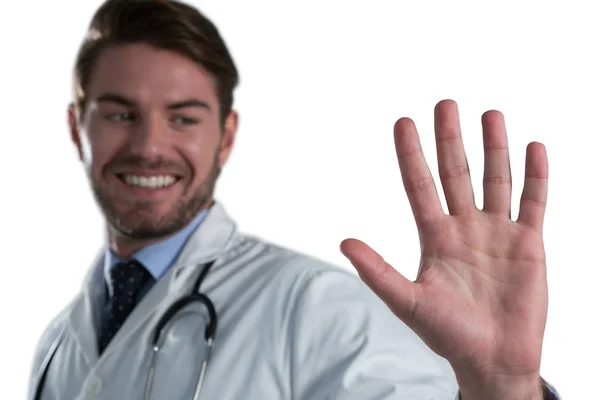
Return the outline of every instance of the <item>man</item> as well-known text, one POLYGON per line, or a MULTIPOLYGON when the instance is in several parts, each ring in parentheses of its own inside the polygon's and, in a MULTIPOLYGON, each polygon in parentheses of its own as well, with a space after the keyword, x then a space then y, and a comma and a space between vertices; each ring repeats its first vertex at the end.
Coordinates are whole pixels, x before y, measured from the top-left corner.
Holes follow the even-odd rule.
POLYGON ((71 135, 106 220, 107 243, 72 303, 48 326, 38 345, 31 378, 30 398, 47 400, 98 399, 354 399, 544 399, 558 398, 540 376, 541 350, 547 310, 547 286, 542 232, 548 170, 544 146, 532 142, 527 151, 525 185, 517 222, 510 220, 511 180, 503 116, 490 110, 482 117, 485 153, 484 210, 476 209, 454 101, 441 101, 435 109, 436 137, 441 179, 450 215, 444 214, 411 119, 399 119, 393 130, 402 177, 420 234, 422 258, 416 283, 405 279, 364 243, 350 238, 340 248, 356 268, 363 282, 339 268, 238 232, 220 202, 213 200, 214 185, 231 151, 237 128, 238 113, 231 108, 238 77, 234 63, 216 28, 194 8, 174 1, 156 0, 128 1, 109 0, 97 11, 78 56, 74 74, 74 100, 68 111, 71 135))

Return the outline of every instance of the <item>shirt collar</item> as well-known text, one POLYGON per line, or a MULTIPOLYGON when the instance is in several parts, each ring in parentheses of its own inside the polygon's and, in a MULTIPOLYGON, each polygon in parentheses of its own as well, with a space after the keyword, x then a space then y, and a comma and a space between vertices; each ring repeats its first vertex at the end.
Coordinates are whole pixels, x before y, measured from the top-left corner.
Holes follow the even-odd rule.
MULTIPOLYGON (((208 210, 203 210, 185 227, 174 235, 139 250, 133 254, 131 258, 141 263, 145 267, 156 281, 165 274, 176 259, 189 238, 202 222, 207 214, 208 210)), ((111 251, 107 244, 105 251, 104 275, 109 283, 110 269, 119 263, 126 260, 119 257, 111 251)))

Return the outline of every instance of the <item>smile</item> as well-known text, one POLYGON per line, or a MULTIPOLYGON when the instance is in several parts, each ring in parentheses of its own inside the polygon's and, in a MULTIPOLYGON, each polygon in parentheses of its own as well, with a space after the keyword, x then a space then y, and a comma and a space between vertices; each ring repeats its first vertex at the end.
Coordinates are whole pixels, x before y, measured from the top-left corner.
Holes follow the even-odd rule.
POLYGON ((148 176, 129 174, 120 174, 117 175, 119 179, 129 186, 142 188, 155 189, 165 188, 173 185, 178 179, 178 178, 172 175, 166 175, 148 176))

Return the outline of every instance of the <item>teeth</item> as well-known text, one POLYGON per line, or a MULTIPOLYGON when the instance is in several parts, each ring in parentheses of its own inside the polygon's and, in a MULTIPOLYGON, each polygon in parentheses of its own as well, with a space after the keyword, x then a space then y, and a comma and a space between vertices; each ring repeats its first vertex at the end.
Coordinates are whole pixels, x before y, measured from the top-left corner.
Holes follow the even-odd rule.
POLYGON ((167 175, 165 176, 154 176, 150 177, 134 175, 127 174, 123 176, 125 182, 129 185, 137 187, 150 188, 154 189, 159 188, 170 186, 175 183, 176 179, 174 176, 167 175))

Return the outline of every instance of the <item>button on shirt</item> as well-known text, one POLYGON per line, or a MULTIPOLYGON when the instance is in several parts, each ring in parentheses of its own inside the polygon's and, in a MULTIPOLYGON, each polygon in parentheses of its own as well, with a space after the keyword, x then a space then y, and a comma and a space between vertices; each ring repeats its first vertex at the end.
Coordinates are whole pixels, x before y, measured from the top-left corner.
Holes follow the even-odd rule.
MULTIPOLYGON (((174 235, 162 241, 155 243, 140 250, 133 254, 131 258, 136 260, 144 266, 153 278, 145 285, 136 299, 137 304, 151 288, 169 269, 173 264, 190 236, 198 227, 204 219, 209 210, 203 210, 183 229, 174 235)), ((109 316, 109 299, 113 292, 111 285, 110 270, 120 263, 127 260, 119 257, 115 254, 106 245, 104 268, 105 297, 101 313, 101 317, 104 321, 109 316)))

